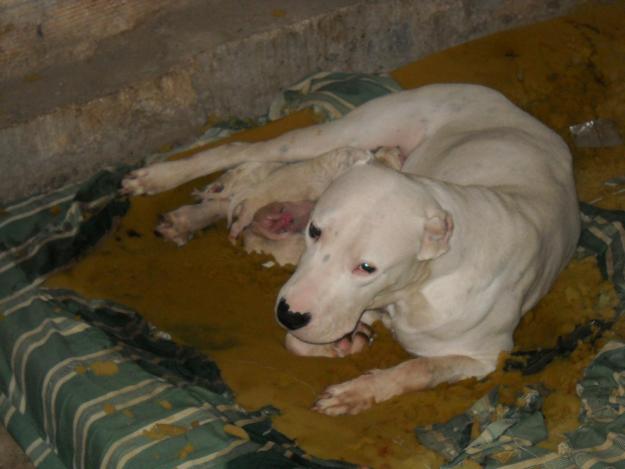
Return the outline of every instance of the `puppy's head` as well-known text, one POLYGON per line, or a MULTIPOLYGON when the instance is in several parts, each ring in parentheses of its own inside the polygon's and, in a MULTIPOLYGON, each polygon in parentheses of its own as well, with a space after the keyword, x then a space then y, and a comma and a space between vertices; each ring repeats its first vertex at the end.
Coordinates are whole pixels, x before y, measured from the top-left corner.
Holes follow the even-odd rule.
POLYGON ((366 165, 353 168, 334 181, 318 201, 305 232, 306 250, 299 262, 296 271, 279 293, 276 306, 277 321, 301 340, 312 343, 329 343, 339 339, 354 330, 364 310, 385 306, 384 301, 413 280, 419 265, 447 252, 453 227, 451 219, 432 198, 424 186, 393 170, 378 166, 366 165))

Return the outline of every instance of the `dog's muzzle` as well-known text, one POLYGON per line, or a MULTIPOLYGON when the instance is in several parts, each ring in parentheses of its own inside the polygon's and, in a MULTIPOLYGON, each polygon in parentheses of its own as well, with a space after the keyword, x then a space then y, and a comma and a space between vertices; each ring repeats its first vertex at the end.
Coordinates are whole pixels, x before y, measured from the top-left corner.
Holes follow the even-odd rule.
POLYGON ((295 330, 304 327, 310 322, 311 316, 309 312, 302 313, 290 311, 288 304, 284 298, 281 298, 277 307, 277 319, 279 323, 289 330, 295 330))

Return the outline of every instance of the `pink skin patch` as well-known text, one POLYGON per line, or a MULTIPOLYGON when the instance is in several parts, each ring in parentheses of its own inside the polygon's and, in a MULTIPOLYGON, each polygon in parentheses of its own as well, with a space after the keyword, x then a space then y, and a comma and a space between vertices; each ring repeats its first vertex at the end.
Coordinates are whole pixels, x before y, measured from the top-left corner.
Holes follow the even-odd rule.
POLYGON ((213 193, 219 193, 223 192, 224 188, 224 185, 220 183, 215 183, 210 186, 210 192, 213 193))
POLYGON ((400 169, 403 168, 404 164, 406 161, 408 157, 407 153, 401 152, 399 156, 400 162, 400 169))
POLYGON ((300 201, 298 202, 275 202, 264 206, 255 213, 250 229, 255 233, 268 239, 277 240, 283 239, 288 236, 295 233, 301 233, 307 225, 314 205, 313 201, 300 201))

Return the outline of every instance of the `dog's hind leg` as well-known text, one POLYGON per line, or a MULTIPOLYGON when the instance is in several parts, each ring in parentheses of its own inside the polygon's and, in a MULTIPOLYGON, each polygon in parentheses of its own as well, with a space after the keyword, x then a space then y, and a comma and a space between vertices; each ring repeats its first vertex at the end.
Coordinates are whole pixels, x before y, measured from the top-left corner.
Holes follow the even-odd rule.
MULTIPOLYGON (((164 191, 201 176, 234 167, 247 162, 281 162, 285 163, 307 160, 340 147, 354 147, 365 150, 372 150, 379 147, 400 147, 406 155, 425 137, 424 117, 419 120, 420 114, 414 110, 419 108, 411 95, 396 94, 377 99, 365 104, 338 120, 288 132, 276 138, 266 141, 254 143, 231 143, 201 151, 190 157, 174 161, 158 163, 131 172, 122 182, 122 192, 129 194, 152 194, 164 191)), ((424 116, 430 111, 425 109, 420 113, 424 116)))

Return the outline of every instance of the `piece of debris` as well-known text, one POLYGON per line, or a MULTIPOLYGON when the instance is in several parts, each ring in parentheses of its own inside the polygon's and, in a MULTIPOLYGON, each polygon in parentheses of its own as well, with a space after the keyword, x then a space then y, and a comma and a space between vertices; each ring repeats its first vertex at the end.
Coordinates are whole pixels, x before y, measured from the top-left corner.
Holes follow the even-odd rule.
POLYGON ((166 410, 170 410, 174 407, 173 406, 169 401, 165 400, 161 400, 157 403, 164 409, 166 410))
POLYGON ((262 264, 261 263, 262 267, 267 268, 267 269, 272 267, 275 266, 275 262, 273 261, 267 261, 262 264))
POLYGON ((623 142, 616 125, 612 120, 602 118, 598 118, 582 123, 570 126, 569 130, 573 136, 575 145, 580 148, 592 148, 611 147, 621 145, 623 142))
POLYGON ((112 404, 108 403, 104 403, 106 404, 103 404, 103 408, 104 412, 108 415, 110 415, 116 412, 116 407, 112 404))
POLYGON ((604 185, 610 187, 614 187, 625 184, 625 176, 620 176, 608 180, 604 182, 604 185))
POLYGON ((150 328, 150 333, 153 337, 157 339, 171 341, 172 339, 171 334, 168 333, 158 329, 154 326, 150 324, 149 326, 150 328))
POLYGON ((176 437, 184 434, 187 432, 187 428, 180 426, 171 424, 161 423, 157 423, 149 429, 143 431, 143 435, 153 440, 159 440, 171 437, 176 437))
POLYGON ((182 460, 186 459, 194 450, 194 446, 190 443, 188 443, 179 451, 178 456, 180 460, 182 460))
POLYGON ((116 374, 119 372, 119 368, 117 364, 111 361, 97 361, 92 363, 89 367, 92 373, 97 376, 111 376, 116 374))

